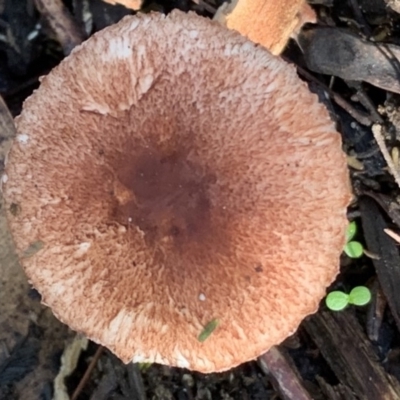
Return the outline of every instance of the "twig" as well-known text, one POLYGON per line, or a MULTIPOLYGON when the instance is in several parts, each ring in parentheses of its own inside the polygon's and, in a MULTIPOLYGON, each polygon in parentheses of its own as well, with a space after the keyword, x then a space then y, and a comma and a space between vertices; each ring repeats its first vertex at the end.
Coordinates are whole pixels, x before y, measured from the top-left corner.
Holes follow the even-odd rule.
POLYGON ((363 112, 356 109, 342 97, 336 93, 326 85, 323 83, 310 73, 301 67, 297 66, 298 73, 308 80, 315 83, 321 87, 331 96, 333 100, 359 123, 365 126, 371 126, 375 121, 371 117, 371 116, 363 112))
POLYGON ((336 103, 338 105, 343 109, 360 124, 366 126, 370 126, 373 122, 371 121, 371 117, 364 113, 358 110, 352 106, 342 97, 334 92, 329 93, 336 103))
POLYGON ((400 188, 400 175, 392 159, 385 143, 384 137, 382 131, 382 125, 376 124, 375 123, 372 127, 372 132, 376 141, 385 160, 388 166, 390 172, 394 178, 396 183, 400 188))
POLYGON ((400 235, 391 230, 392 229, 387 228, 385 229, 384 230, 385 233, 399 244, 400 244, 400 235))
POLYGON ((92 371, 96 365, 105 347, 99 346, 97 349, 95 354, 85 372, 78 385, 73 393, 71 397, 71 400, 76 400, 87 382, 89 378, 92 371))
POLYGON ((79 27, 61 0, 35 0, 35 3, 38 10, 47 21, 55 33, 63 49, 65 55, 67 55, 71 52, 73 48, 79 44, 85 39, 83 31, 79 27))
POLYGON ((202 0, 192 0, 193 2, 199 6, 213 15, 216 13, 217 9, 217 8, 213 6, 202 0))
POLYGON ((383 119, 377 111, 375 106, 363 88, 361 83, 357 82, 348 83, 349 86, 354 88, 356 91, 356 96, 359 102, 364 106, 366 110, 368 110, 375 123, 383 124, 383 119))
POLYGON ((258 358, 259 364, 264 373, 270 376, 278 388, 281 395, 284 400, 294 399, 299 400, 311 400, 312 398, 308 392, 302 384, 301 380, 298 375, 298 372, 288 357, 287 359, 282 348, 275 346, 258 358))

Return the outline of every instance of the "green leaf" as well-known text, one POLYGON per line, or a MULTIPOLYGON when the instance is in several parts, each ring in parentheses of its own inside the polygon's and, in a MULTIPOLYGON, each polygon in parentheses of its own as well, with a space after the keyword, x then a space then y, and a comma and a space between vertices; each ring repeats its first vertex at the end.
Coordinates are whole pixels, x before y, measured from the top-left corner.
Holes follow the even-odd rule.
POLYGON ((326 297, 325 301, 326 305, 330 310, 335 311, 340 311, 344 309, 349 303, 349 295, 341 291, 334 291, 330 293, 326 297))
POLYGON ((139 368, 141 372, 144 372, 148 370, 153 364, 152 362, 141 362, 143 363, 138 363, 139 368))
POLYGON ((344 250, 348 257, 353 258, 358 258, 362 256, 364 251, 363 246, 362 244, 356 241, 350 241, 345 245, 344 250))
POLYGON ((349 295, 349 303, 355 305, 359 306, 363 306, 369 303, 371 299, 371 293, 369 289, 367 287, 363 286, 359 286, 352 289, 349 295))
POLYGON ((198 339, 200 342, 204 342, 212 333, 217 327, 219 323, 220 322, 216 319, 214 319, 209 322, 206 325, 201 333, 199 334, 198 339))
POLYGON ((351 221, 353 222, 350 222, 347 228, 346 233, 346 242, 348 242, 352 240, 356 234, 357 232, 357 226, 355 221, 351 221))

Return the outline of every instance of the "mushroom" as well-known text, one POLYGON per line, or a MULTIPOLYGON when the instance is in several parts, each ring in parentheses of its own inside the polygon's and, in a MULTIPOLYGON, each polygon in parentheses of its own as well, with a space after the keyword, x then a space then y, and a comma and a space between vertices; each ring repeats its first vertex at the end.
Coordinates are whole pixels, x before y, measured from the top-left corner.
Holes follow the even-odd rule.
POLYGON ((306 23, 316 23, 316 17, 315 13, 305 0, 236 0, 229 3, 224 3, 218 10, 214 18, 230 29, 236 30, 256 43, 261 44, 276 55, 281 53, 286 45, 290 37, 296 38, 302 26, 306 23))
POLYGON ((155 362, 204 372, 223 371, 260 355, 295 331, 304 317, 316 311, 320 300, 338 272, 338 260, 345 242, 346 210, 350 197, 346 159, 341 149, 341 140, 326 110, 298 77, 294 68, 237 33, 201 17, 176 11, 167 16, 156 14, 131 16, 91 37, 42 80, 40 88, 25 102, 23 112, 16 120, 18 134, 9 155, 3 185, 10 227, 24 268, 33 286, 42 294, 42 299, 62 322, 108 348, 125 362, 155 362))

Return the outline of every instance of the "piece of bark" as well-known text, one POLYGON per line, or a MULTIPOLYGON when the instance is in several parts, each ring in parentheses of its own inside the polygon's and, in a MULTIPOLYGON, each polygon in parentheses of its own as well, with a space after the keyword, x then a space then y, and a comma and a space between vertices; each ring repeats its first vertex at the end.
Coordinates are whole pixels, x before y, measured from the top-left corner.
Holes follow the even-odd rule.
MULTIPOLYGON (((19 340, 15 337, 11 337, 8 331, 11 318, 13 318, 13 326, 21 333, 20 337, 23 337, 27 332, 29 324, 29 320, 27 314, 21 315, 16 312, 20 301, 21 290, 27 294, 29 290, 29 286, 25 277, 19 265, 14 249, 12 241, 7 228, 7 223, 4 214, 2 199, 0 195, 0 274, 1 278, 0 283, 0 340, 10 352, 17 344, 19 340)), ((3 100, 0 95, 0 164, 3 170, 5 158, 11 146, 15 134, 15 129, 13 120, 3 100)), ((2 349, 0 348, 0 360, 2 350, 4 356, 4 345, 2 349)), ((0 179, 6 179, 3 175, 0 179)))
POLYGON ((400 0, 384 0, 387 5, 388 6, 394 11, 398 13, 400 13, 400 0))
POLYGON ((368 251, 378 256, 372 259, 382 290, 387 300, 398 329, 400 332, 400 293, 399 289, 400 285, 400 257, 398 248, 396 242, 383 231, 389 227, 382 214, 376 202, 370 197, 363 196, 359 200, 359 206, 360 208, 363 231, 368 251))
POLYGON ((260 44, 268 49, 275 55, 281 54, 291 36, 296 38, 302 26, 308 22, 316 23, 316 16, 311 7, 307 4, 305 0, 282 0, 278 1, 250 0, 234 0, 229 3, 224 3, 217 11, 213 18, 230 29, 236 30, 254 42, 260 44))
POLYGON ((138 363, 131 363, 127 365, 128 380, 130 388, 130 397, 139 400, 146 400, 145 389, 141 372, 138 363))
POLYGON ((54 380, 54 391, 53 400, 64 400, 69 399, 67 386, 65 381, 67 377, 73 373, 77 366, 80 357, 83 351, 87 350, 88 343, 88 339, 81 335, 77 334, 69 343, 66 343, 63 353, 61 357, 61 366, 57 375, 54 380))
POLYGON ((383 319, 384 317, 384 312, 386 308, 387 301, 384 295, 380 286, 379 282, 375 279, 371 287, 372 299, 371 303, 368 306, 367 320, 367 324, 366 328, 368 337, 371 341, 376 342, 378 341, 383 319))
POLYGON ((398 381, 387 373, 379 362, 372 346, 354 315, 351 309, 340 312, 322 311, 304 320, 304 326, 312 339, 316 344, 332 370, 342 384, 348 387, 356 398, 367 400, 398 400, 400 396, 400 385, 398 381))
POLYGON ((258 358, 258 361, 261 368, 266 375, 270 376, 274 384, 284 400, 290 400, 294 399, 299 400, 312 400, 312 397, 302 384, 302 380, 296 368, 287 355, 282 347, 274 346, 267 352, 258 358))
POLYGON ((299 36, 299 43, 304 52, 304 55, 308 68, 315 72, 324 74, 337 76, 345 80, 352 81, 363 81, 388 91, 400 93, 400 46, 380 44, 368 41, 357 36, 345 29, 325 27, 308 29, 299 36))
POLYGON ((341 384, 333 385, 328 384, 322 377, 318 376, 317 375, 316 379, 324 395, 326 400, 358 400, 353 393, 348 387, 341 384))
POLYGON ((400 204, 396 200, 396 198, 392 196, 388 196, 381 193, 377 193, 368 191, 364 191, 360 194, 370 197, 375 200, 396 225, 400 228, 400 204))
POLYGON ((86 38, 83 31, 76 22, 68 10, 64 5, 61 0, 34 0, 37 8, 44 18, 48 23, 56 35, 58 40, 62 47, 65 55, 69 55, 73 48, 80 44, 86 38))
POLYGON ((16 130, 14 124, 12 116, 7 107, 2 97, 0 95, 0 174, 2 174, 4 166, 4 162, 6 155, 11 147, 12 141, 16 134, 16 130))
POLYGON ((142 4, 142 0, 102 0, 105 2, 113 5, 117 4, 122 5, 127 8, 134 10, 138 10, 141 8, 142 4))
POLYGON ((89 400, 107 400, 112 398, 112 394, 118 387, 118 382, 114 367, 113 367, 111 359, 107 357, 102 365, 103 371, 104 373, 99 382, 97 386, 91 395, 89 400))

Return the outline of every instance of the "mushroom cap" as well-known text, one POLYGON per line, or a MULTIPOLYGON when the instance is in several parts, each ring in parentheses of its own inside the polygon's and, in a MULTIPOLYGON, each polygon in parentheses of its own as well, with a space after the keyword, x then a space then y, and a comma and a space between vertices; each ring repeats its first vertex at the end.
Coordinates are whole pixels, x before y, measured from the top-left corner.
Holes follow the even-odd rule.
POLYGON ((25 102, 22 114, 16 119, 18 134, 8 159, 3 187, 11 229, 24 268, 30 280, 60 320, 110 349, 125 362, 156 362, 205 372, 222 371, 254 358, 292 334, 306 315, 315 312, 326 288, 338 274, 338 260, 345 242, 346 210, 350 197, 347 169, 340 138, 326 110, 300 79, 292 66, 217 23, 189 13, 174 12, 167 16, 156 14, 131 16, 91 37, 42 80, 40 88, 25 102), (198 340, 208 323, 218 321, 218 325, 205 341, 198 340))

